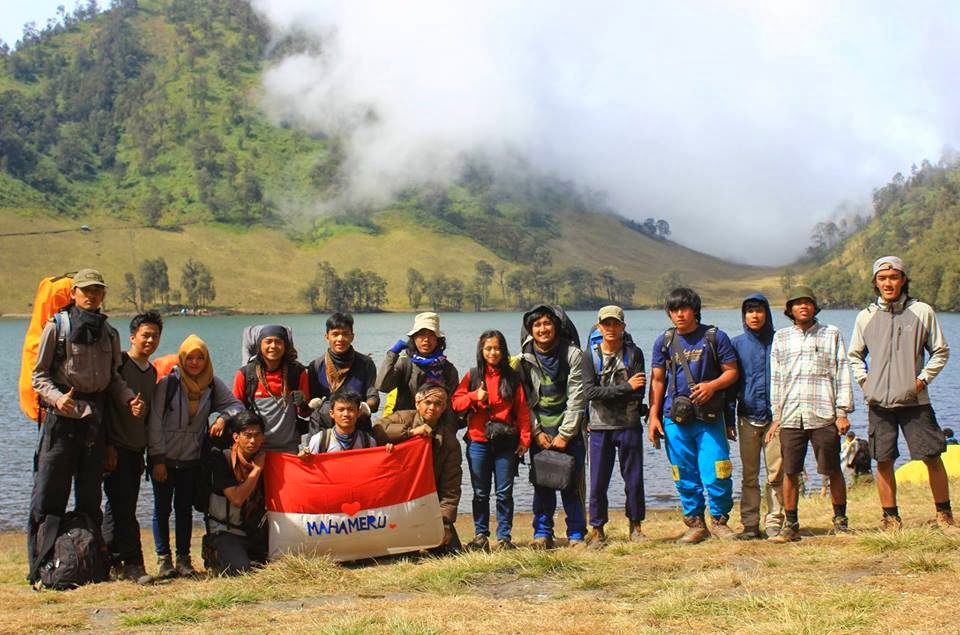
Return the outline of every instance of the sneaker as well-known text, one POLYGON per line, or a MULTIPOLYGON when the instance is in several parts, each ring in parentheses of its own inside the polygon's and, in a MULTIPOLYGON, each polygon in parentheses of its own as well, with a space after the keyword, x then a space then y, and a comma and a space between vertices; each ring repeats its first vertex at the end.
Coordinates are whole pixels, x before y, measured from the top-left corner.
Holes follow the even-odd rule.
POLYGON ((178 571, 174 566, 171 555, 167 554, 168 555, 158 556, 158 572, 156 578, 159 579, 166 579, 175 577, 178 575, 178 571))
POLYGON ((849 533, 848 520, 847 516, 835 516, 833 519, 833 531, 832 533, 836 534, 849 533))
POLYGON ((680 544, 696 544, 702 542, 711 536, 706 527, 703 516, 685 516, 683 520, 687 528, 686 532, 676 542, 680 544))
POLYGON ((140 585, 146 585, 152 583, 154 578, 147 573, 143 564, 141 563, 128 563, 123 566, 122 573, 122 578, 136 583, 140 585))
POLYGON ((630 522, 630 542, 644 542, 648 539, 646 535, 642 532, 642 522, 630 522))
POLYGON ((530 544, 530 548, 537 550, 549 550, 554 549, 555 545, 554 539, 551 537, 535 537, 530 544))
POLYGON ((177 556, 175 568, 177 572, 180 576, 187 577, 197 575, 197 572, 192 565, 190 556, 177 556))
POLYGON ((727 522, 728 518, 727 516, 719 516, 721 517, 711 518, 711 530, 714 536, 722 540, 734 540, 737 538, 737 534, 730 528, 727 522))
POLYGON ((512 543, 511 539, 506 539, 498 540, 494 549, 496 551, 503 551, 514 550, 518 548, 512 543))
POLYGON ((800 541, 801 539, 799 532, 799 525, 786 524, 785 525, 776 536, 768 538, 769 542, 780 544, 800 541))
POLYGON ((741 540, 757 540, 762 538, 758 525, 744 525, 741 531, 736 535, 736 539, 741 540))
POLYGON ((767 524, 764 529, 764 533, 768 539, 776 536, 780 534, 782 530, 783 526, 782 524, 767 524))
POLYGON ((936 522, 940 529, 947 533, 954 534, 960 533, 960 528, 956 523, 953 516, 952 511, 942 511, 937 513, 936 518, 936 522))
POLYGON ((902 530, 903 526, 901 517, 897 515, 889 516, 891 515, 883 515, 880 525, 880 530, 884 532, 890 532, 902 530))
POLYGON ((488 535, 478 534, 465 546, 468 551, 481 551, 488 552, 490 551, 488 535))
POLYGON ((586 539, 586 545, 588 548, 597 550, 602 548, 606 540, 605 532, 602 526, 592 527, 592 528, 586 539))

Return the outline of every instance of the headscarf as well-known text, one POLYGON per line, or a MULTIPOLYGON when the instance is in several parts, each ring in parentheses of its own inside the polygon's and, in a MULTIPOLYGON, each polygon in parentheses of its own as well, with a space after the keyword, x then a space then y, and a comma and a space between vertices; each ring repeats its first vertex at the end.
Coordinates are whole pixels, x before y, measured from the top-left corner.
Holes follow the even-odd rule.
POLYGON ((194 416, 199 408, 200 397, 212 382, 214 376, 212 363, 206 343, 195 334, 191 334, 183 341, 178 351, 180 378, 183 387, 186 391, 189 404, 188 409, 190 417, 194 416), (198 349, 203 353, 206 365, 199 375, 193 376, 189 375, 186 370, 185 361, 188 355, 198 349))

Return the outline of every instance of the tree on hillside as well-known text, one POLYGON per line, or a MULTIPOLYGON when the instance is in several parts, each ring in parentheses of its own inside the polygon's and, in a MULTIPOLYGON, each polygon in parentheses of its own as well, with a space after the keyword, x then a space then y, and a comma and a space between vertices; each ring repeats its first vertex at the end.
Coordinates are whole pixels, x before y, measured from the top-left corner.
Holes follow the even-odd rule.
POLYGON ((572 296, 570 304, 571 308, 588 308, 594 304, 594 290, 596 283, 596 276, 588 270, 581 267, 573 266, 566 269, 564 273, 565 279, 572 296))
POLYGON ((407 269, 407 278, 406 293, 411 309, 415 309, 420 306, 421 299, 424 293, 425 279, 421 272, 412 267, 407 269))
POLYGON ((665 220, 661 219, 656 221, 656 225, 657 233, 661 239, 666 239, 671 233, 671 229, 669 223, 665 220))
POLYGON ((143 311, 143 306, 141 298, 140 289, 133 272, 126 272, 124 275, 124 288, 121 295, 121 301, 131 303, 135 311, 139 313, 143 311))
POLYGON ((489 294, 489 289, 495 274, 495 268, 489 263, 484 260, 478 260, 475 264, 475 270, 474 285, 480 291, 481 295, 480 302, 481 306, 487 305, 489 294))
POLYGON ((684 278, 679 271, 669 271, 662 274, 658 282, 658 286, 656 302, 658 308, 663 308, 665 304, 666 298, 673 289, 680 287, 685 286, 684 278))
POLYGON ((780 285, 784 294, 787 295, 796 283, 796 275, 795 270, 791 267, 786 267, 783 271, 780 277, 780 285))
POLYGON ((188 304, 196 311, 206 306, 216 298, 216 292, 212 274, 206 265, 191 258, 183 265, 181 276, 181 286, 186 296, 188 304))
POLYGON ((158 302, 167 303, 170 290, 167 265, 163 257, 141 261, 139 268, 139 286, 142 299, 144 303, 151 304, 158 302))

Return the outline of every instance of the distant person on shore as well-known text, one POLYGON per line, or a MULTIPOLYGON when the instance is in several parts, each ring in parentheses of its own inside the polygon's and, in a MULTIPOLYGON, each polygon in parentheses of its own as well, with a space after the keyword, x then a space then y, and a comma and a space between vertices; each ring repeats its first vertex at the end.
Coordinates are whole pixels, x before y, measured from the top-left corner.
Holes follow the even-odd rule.
POLYGON ((225 418, 243 411, 243 405, 214 373, 213 364, 206 345, 197 335, 190 335, 181 344, 178 353, 179 365, 157 384, 148 421, 148 440, 154 497, 153 533, 158 561, 158 578, 195 575, 190 556, 195 489, 201 474, 200 465, 204 436, 225 428, 225 418), (176 561, 175 567, 171 555, 169 528, 169 518, 174 504, 176 561), (207 425, 212 412, 220 415, 212 426, 207 425))
POLYGON ((228 424, 233 443, 226 449, 212 451, 202 459, 210 462, 211 490, 206 517, 206 534, 203 539, 203 558, 205 568, 219 575, 238 575, 266 562, 268 541, 263 481, 265 422, 261 415, 248 410, 230 418, 228 424))
MULTIPOLYGON (((106 450, 106 433, 103 419, 108 399, 140 419, 146 414, 143 399, 129 388, 119 372, 122 349, 117 331, 107 323, 107 316, 99 311, 106 293, 106 284, 98 270, 80 269, 73 278, 70 304, 46 324, 40 337, 37 361, 32 373, 32 385, 41 401, 43 412, 38 449, 34 458, 34 479, 28 524, 28 545, 29 581, 34 584, 39 578, 39 566, 52 545, 37 545, 37 534, 48 520, 58 523, 65 513, 72 485, 74 490, 75 510, 86 515, 97 528, 102 523, 101 492, 106 450)), ((56 528, 49 525, 43 533, 51 538, 56 538, 56 528)))
POLYGON ((955 437, 954 432, 951 428, 944 428, 943 431, 944 436, 946 445, 960 445, 960 441, 955 437))
POLYGON ((452 398, 453 407, 459 413, 467 413, 466 450, 473 493, 472 509, 476 536, 466 545, 470 550, 489 551, 490 486, 493 479, 495 488, 497 527, 497 550, 513 549, 512 530, 514 511, 513 489, 520 457, 526 453, 531 443, 530 413, 518 372, 510 366, 506 337, 499 331, 491 330, 480 334, 477 347, 477 365, 465 374, 452 398))
POLYGON ((443 541, 433 552, 439 554, 460 552, 462 548, 455 526, 461 494, 462 468, 462 453, 460 444, 456 436, 456 425, 443 416, 450 398, 444 386, 431 382, 425 382, 415 393, 415 409, 396 411, 378 420, 373 429, 373 435, 378 445, 396 444, 418 436, 430 438, 432 442, 434 476, 444 525, 443 541))
MULTIPOLYGON (((541 451, 549 449, 569 454, 575 458, 575 474, 571 485, 560 493, 566 519, 566 532, 569 546, 577 548, 585 546, 586 527, 584 470, 586 451, 584 439, 585 404, 582 381, 582 357, 578 335, 560 306, 537 305, 522 316, 523 334, 518 364, 531 414, 532 438, 530 460, 541 451)), ((533 498, 533 548, 549 549, 554 547, 554 517, 556 510, 557 490, 535 486, 533 498)))
POLYGON ((728 441, 736 438, 735 421, 726 422, 726 389, 737 381, 737 358, 729 338, 721 329, 701 324, 701 299, 692 289, 680 287, 671 291, 665 301, 666 311, 674 326, 656 338, 653 346, 650 394, 649 435, 651 442, 659 449, 661 437, 666 439, 666 448, 683 511, 686 531, 677 541, 683 544, 699 543, 711 536, 705 522, 705 488, 709 499, 712 533, 720 539, 735 539, 736 535, 727 522, 733 503, 732 467, 728 441))
POLYGON ((799 541, 798 498, 799 476, 803 471, 808 443, 812 446, 819 474, 828 477, 833 509, 833 531, 848 532, 846 488, 840 461, 840 438, 849 428, 848 414, 854 410, 850 372, 842 334, 836 327, 820 323, 815 316, 820 312, 814 292, 807 286, 797 286, 789 292, 784 313, 794 322, 792 326, 778 330, 774 337, 771 355, 771 400, 773 423, 766 436, 771 440, 779 434, 785 479, 783 485, 786 522, 780 534, 768 539, 773 542, 783 543, 799 541))
POLYGON ((624 313, 622 307, 611 305, 599 309, 595 330, 583 350, 582 369, 584 396, 589 403, 588 432, 590 476, 589 519, 591 531, 587 539, 587 547, 600 549, 606 540, 605 526, 608 521, 608 490, 615 460, 619 455, 619 465, 625 488, 625 511, 629 525, 629 539, 634 542, 643 542, 642 524, 645 519, 645 500, 643 466, 643 436, 642 417, 645 413, 644 390, 646 383, 644 355, 625 328, 624 313))
POLYGON ((764 521, 764 532, 767 538, 779 534, 784 522, 782 480, 782 461, 779 436, 774 435, 768 441, 766 437, 772 422, 770 402, 770 354, 775 330, 768 300, 761 293, 746 297, 741 306, 744 332, 731 340, 738 362, 738 379, 735 387, 728 391, 729 417, 737 421, 740 456, 742 467, 740 514, 742 529, 737 537, 743 541, 762 538, 760 523, 761 493, 767 511, 764 521), (761 489, 760 480, 761 453, 766 472, 766 485, 761 489))
POLYGON ((376 378, 377 389, 381 392, 388 393, 395 390, 390 412, 414 409, 416 405, 414 397, 420 387, 427 382, 443 385, 449 398, 442 415, 448 423, 455 426, 455 417, 449 400, 459 383, 458 369, 446 358, 446 339, 440 328, 440 316, 432 312, 422 312, 415 317, 413 328, 408 332, 406 338, 399 339, 387 352, 376 378))
MULTIPOLYGON (((305 367, 297 361, 297 353, 287 328, 281 325, 265 325, 259 331, 256 342, 256 356, 235 373, 232 393, 247 409, 258 413, 263 417, 266 427, 263 443, 263 450, 296 454, 299 450, 301 435, 307 431, 300 423, 298 409, 304 407, 311 397, 305 367)), ((218 437, 223 432, 215 427, 211 432, 218 437)))
POLYGON ((940 455, 946 450, 946 442, 931 405, 927 387, 947 364, 949 347, 934 311, 929 305, 909 296, 909 281, 905 264, 896 256, 885 256, 876 260, 872 269, 872 284, 878 298, 859 313, 855 322, 849 356, 855 379, 861 388, 868 406, 869 438, 871 453, 877 464, 877 487, 883 514, 881 525, 882 530, 896 530, 902 527, 897 501, 894 462, 899 455, 898 436, 902 428, 912 460, 923 460, 927 468, 939 526, 953 533, 959 530, 952 514, 948 476, 940 455))
MULTIPOLYGON (((358 429, 368 432, 372 430, 371 415, 379 409, 380 399, 377 383, 377 367, 370 357, 356 351, 352 345, 355 338, 353 316, 348 313, 336 312, 327 319, 325 339, 329 345, 326 353, 310 362, 307 369, 311 398, 327 396, 345 388, 355 392, 363 397, 360 407, 360 414, 357 424, 358 429)), ((311 432, 316 432, 321 428, 331 428, 334 424, 330 411, 332 404, 326 401, 311 417, 311 432)))
POLYGON ((872 465, 868 441, 860 438, 851 430, 847 432, 841 454, 841 462, 848 486, 854 485, 865 477, 872 481, 872 465))
MULTIPOLYGON (((104 489, 106 500, 102 529, 104 538, 113 557, 113 565, 120 568, 122 578, 142 584, 149 584, 154 579, 146 573, 142 548, 140 526, 136 516, 137 505, 144 468, 144 455, 147 442, 147 418, 133 416, 127 408, 119 408, 108 402, 106 421, 107 438, 104 489)), ((153 311, 136 315, 130 322, 130 348, 121 355, 119 373, 131 390, 141 395, 146 413, 150 411, 157 382, 157 371, 149 359, 159 346, 163 323, 160 313, 153 311)))
POLYGON ((342 388, 333 394, 328 401, 330 405, 329 412, 335 426, 331 428, 324 428, 312 435, 307 442, 306 446, 300 453, 301 457, 313 454, 335 452, 374 447, 378 444, 370 433, 359 429, 358 423, 362 401, 360 394, 348 388, 342 388))

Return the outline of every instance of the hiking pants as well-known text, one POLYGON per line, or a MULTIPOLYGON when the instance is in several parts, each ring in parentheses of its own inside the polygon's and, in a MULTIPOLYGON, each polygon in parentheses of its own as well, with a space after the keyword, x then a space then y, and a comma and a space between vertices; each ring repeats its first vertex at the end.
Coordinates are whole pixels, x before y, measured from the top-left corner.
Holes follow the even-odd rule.
MULTIPOLYGON (((573 483, 565 490, 559 491, 566 516, 566 534, 569 540, 583 540, 586 533, 586 522, 584 504, 585 485, 584 480, 584 467, 586 451, 582 436, 578 434, 568 443, 566 451, 574 456, 576 461, 576 473, 573 483)), ((535 538, 554 538, 554 518, 557 502, 557 490, 534 486, 533 505, 533 526, 535 538)), ((531 445, 530 454, 531 458, 542 450, 535 441, 531 445)))
POLYGON ((675 484, 685 516, 703 516, 705 511, 704 488, 709 496, 710 515, 715 518, 728 517, 733 505, 732 492, 732 467, 723 420, 713 423, 696 420, 680 425, 665 417, 663 421, 667 453, 672 467, 675 484))
POLYGON ((589 432, 590 496, 589 507, 591 527, 603 527, 608 521, 608 491, 613 470, 615 458, 619 455, 620 472, 625 486, 625 513, 630 522, 642 522, 645 518, 645 502, 643 472, 643 431, 640 426, 614 430, 593 430, 589 432))
POLYGON ((209 546, 212 552, 211 554, 204 553, 204 564, 205 568, 214 570, 217 574, 228 575, 237 575, 248 571, 256 564, 263 564, 265 560, 265 554, 262 549, 252 549, 252 542, 248 537, 225 531, 206 535, 203 542, 205 547, 209 546))
POLYGON ((473 491, 472 509, 475 527, 475 535, 489 535, 490 501, 490 487, 492 478, 495 485, 497 528, 496 534, 498 540, 510 540, 514 513, 513 487, 519 460, 514 448, 494 450, 489 443, 467 440, 467 457, 473 491))
POLYGON ((760 426, 752 424, 750 419, 739 417, 738 422, 738 434, 742 472, 740 511, 741 523, 745 526, 759 526, 760 514, 761 494, 767 510, 764 527, 782 527, 784 518, 782 485, 783 477, 779 435, 775 435, 771 442, 765 442, 764 438, 771 425, 769 421, 760 426), (761 451, 763 456, 766 472, 766 482, 764 488, 760 486, 761 451))
POLYGON ((103 488, 106 495, 102 532, 107 545, 115 559, 125 564, 143 564, 143 556, 139 523, 136 514, 141 481, 144 469, 143 450, 139 452, 116 446, 117 462, 115 470, 104 475, 103 488))
POLYGON ((181 557, 190 556, 193 521, 193 503, 195 484, 200 480, 200 465, 192 467, 179 468, 167 467, 167 480, 162 483, 152 480, 154 495, 153 531, 157 556, 170 555, 169 520, 172 508, 175 513, 175 538, 176 556, 181 557))
POLYGON ((40 427, 38 447, 34 457, 34 478, 28 523, 28 563, 32 570, 37 554, 37 532, 47 515, 63 516, 66 510, 72 485, 74 489, 75 510, 87 514, 98 528, 101 522, 101 485, 105 452, 105 440, 102 428, 95 417, 76 419, 61 416, 47 409, 43 423, 40 427))

